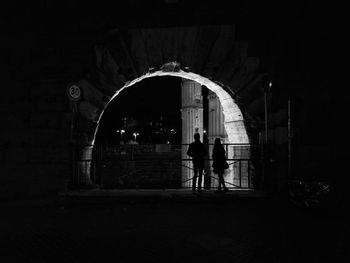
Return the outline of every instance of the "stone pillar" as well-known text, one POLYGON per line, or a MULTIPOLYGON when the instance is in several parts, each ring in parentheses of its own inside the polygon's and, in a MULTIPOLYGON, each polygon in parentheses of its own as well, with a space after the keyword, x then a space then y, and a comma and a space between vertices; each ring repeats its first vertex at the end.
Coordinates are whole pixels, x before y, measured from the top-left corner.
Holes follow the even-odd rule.
MULTIPOLYGON (((222 143, 229 143, 227 133, 226 133, 224 124, 225 122, 225 118, 222 106, 219 99, 214 92, 210 91, 209 90, 208 101, 209 102, 208 109, 209 118, 208 123, 208 137, 210 146, 209 149, 210 159, 212 154, 214 146, 214 142, 216 138, 220 138, 222 143)), ((228 183, 233 183, 234 179, 234 169, 230 164, 230 168, 225 172, 224 178, 228 183)), ((233 147, 225 145, 226 157, 227 159, 231 159, 233 155, 233 147)), ((211 187, 218 187, 218 178, 216 174, 212 173, 211 187)), ((229 163, 233 162, 228 160, 227 162, 229 163)), ((212 164, 212 160, 210 166, 210 168, 212 164)), ((229 187, 230 185, 226 185, 229 187)))
POLYGON ((91 175, 91 171, 92 157, 93 147, 91 146, 82 146, 82 148, 80 154, 78 162, 77 160, 78 168, 78 173, 77 177, 78 181, 78 185, 83 186, 90 185, 92 184, 91 175))
MULTIPOLYGON (((222 106, 217 95, 213 92, 209 90, 208 97, 208 112, 209 116, 208 121, 208 137, 210 146, 209 149, 209 155, 211 159, 212 157, 213 145, 216 138, 220 138, 222 143, 225 143, 227 140, 227 135, 225 131, 224 122, 224 116, 222 106)), ((218 187, 218 176, 212 172, 211 175, 212 176, 211 181, 211 187, 218 187)), ((212 168, 212 160, 210 163, 211 170, 212 168)))
MULTIPOLYGON (((201 142, 203 139, 203 108, 202 89, 201 84, 191 80, 186 79, 182 79, 181 89, 182 95, 182 106, 181 110, 182 114, 182 159, 188 159, 191 157, 187 156, 187 150, 190 143, 194 141, 193 135, 198 132, 201 136, 201 142)), ((193 170, 192 169, 192 161, 188 160, 182 162, 182 187, 191 187, 192 185, 193 170)), ((202 182, 204 183, 204 179, 202 182)))
POLYGON ((208 135, 209 141, 212 145, 214 142, 215 138, 220 138, 224 141, 227 136, 224 125, 224 116, 222 106, 219 100, 219 99, 214 92, 210 91, 209 90, 208 99, 208 104, 209 102, 208 109, 209 118, 208 123, 208 135))

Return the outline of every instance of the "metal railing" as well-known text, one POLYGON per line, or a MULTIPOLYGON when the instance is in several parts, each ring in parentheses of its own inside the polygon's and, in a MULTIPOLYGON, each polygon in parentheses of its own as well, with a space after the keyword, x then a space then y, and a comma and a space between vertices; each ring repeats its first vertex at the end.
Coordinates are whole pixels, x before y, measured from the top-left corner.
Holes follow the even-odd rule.
MULTIPOLYGON (((72 178, 72 184, 77 186, 87 184, 96 184, 103 188, 122 188, 127 189, 155 188, 159 189, 190 188, 192 183, 193 171, 191 158, 183 158, 185 149, 189 146, 183 143, 182 145, 120 145, 113 147, 95 147, 90 156, 82 154, 76 154, 73 161, 74 171, 72 178), (189 175, 186 177, 183 176, 183 170, 187 170, 189 175)), ((226 159, 229 164, 229 168, 226 172, 225 183, 230 188, 256 188, 263 168, 263 160, 261 153, 260 145, 240 144, 224 144, 226 152, 226 159)), ((209 154, 203 171, 203 180, 204 188, 215 188, 218 182, 218 178, 212 171, 212 161, 209 154)), ((212 153, 211 152, 213 145, 208 145, 208 153, 212 153)), ((90 144, 84 148, 91 148, 90 144)))

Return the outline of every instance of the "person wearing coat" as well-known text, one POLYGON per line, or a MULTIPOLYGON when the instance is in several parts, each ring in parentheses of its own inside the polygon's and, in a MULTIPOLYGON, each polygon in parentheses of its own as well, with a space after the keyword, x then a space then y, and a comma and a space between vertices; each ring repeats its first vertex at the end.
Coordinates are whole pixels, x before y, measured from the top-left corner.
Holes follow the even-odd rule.
POLYGON ((219 183, 217 191, 216 190, 217 193, 222 192, 227 192, 228 188, 226 187, 225 182, 223 176, 225 169, 228 169, 226 159, 225 150, 221 142, 220 138, 217 138, 216 137, 212 155, 213 160, 213 164, 212 165, 214 174, 218 174, 219 183))
POLYGON ((192 191, 196 191, 196 184, 197 178, 198 176, 198 181, 197 186, 198 192, 202 192, 202 178, 204 166, 204 161, 205 157, 207 154, 205 145, 200 141, 200 134, 195 132, 194 137, 194 142, 192 142, 189 146, 187 153, 191 158, 192 156, 193 165, 194 175, 192 179, 192 191))

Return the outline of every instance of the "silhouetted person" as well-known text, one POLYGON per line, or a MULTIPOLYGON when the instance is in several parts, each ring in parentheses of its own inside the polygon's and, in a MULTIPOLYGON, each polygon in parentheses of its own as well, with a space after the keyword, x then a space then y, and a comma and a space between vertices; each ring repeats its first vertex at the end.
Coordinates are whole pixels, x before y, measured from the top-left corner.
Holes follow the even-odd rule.
POLYGON ((227 165, 225 153, 225 150, 221 142, 220 138, 217 138, 216 137, 212 155, 213 161, 212 167, 213 165, 213 172, 218 175, 219 183, 218 188, 216 192, 226 192, 229 190, 228 189, 225 184, 224 177, 223 179, 224 170, 228 168, 227 165), (223 187, 223 189, 220 188, 223 187))
POLYGON ((194 175, 192 179, 192 191, 196 191, 196 186, 197 178, 198 176, 198 186, 197 188, 199 192, 202 191, 201 185, 202 183, 202 179, 204 164, 204 159, 206 155, 206 149, 204 145, 200 140, 200 134, 195 132, 194 137, 194 142, 192 142, 189 146, 187 153, 192 159, 193 165, 194 175))

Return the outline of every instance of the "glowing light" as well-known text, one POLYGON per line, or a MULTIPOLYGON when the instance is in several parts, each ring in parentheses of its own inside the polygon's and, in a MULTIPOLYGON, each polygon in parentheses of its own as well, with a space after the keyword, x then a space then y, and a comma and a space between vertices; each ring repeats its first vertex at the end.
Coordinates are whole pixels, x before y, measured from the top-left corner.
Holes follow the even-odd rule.
POLYGON ((136 141, 138 135, 140 134, 136 132, 134 132, 133 135, 136 141))

